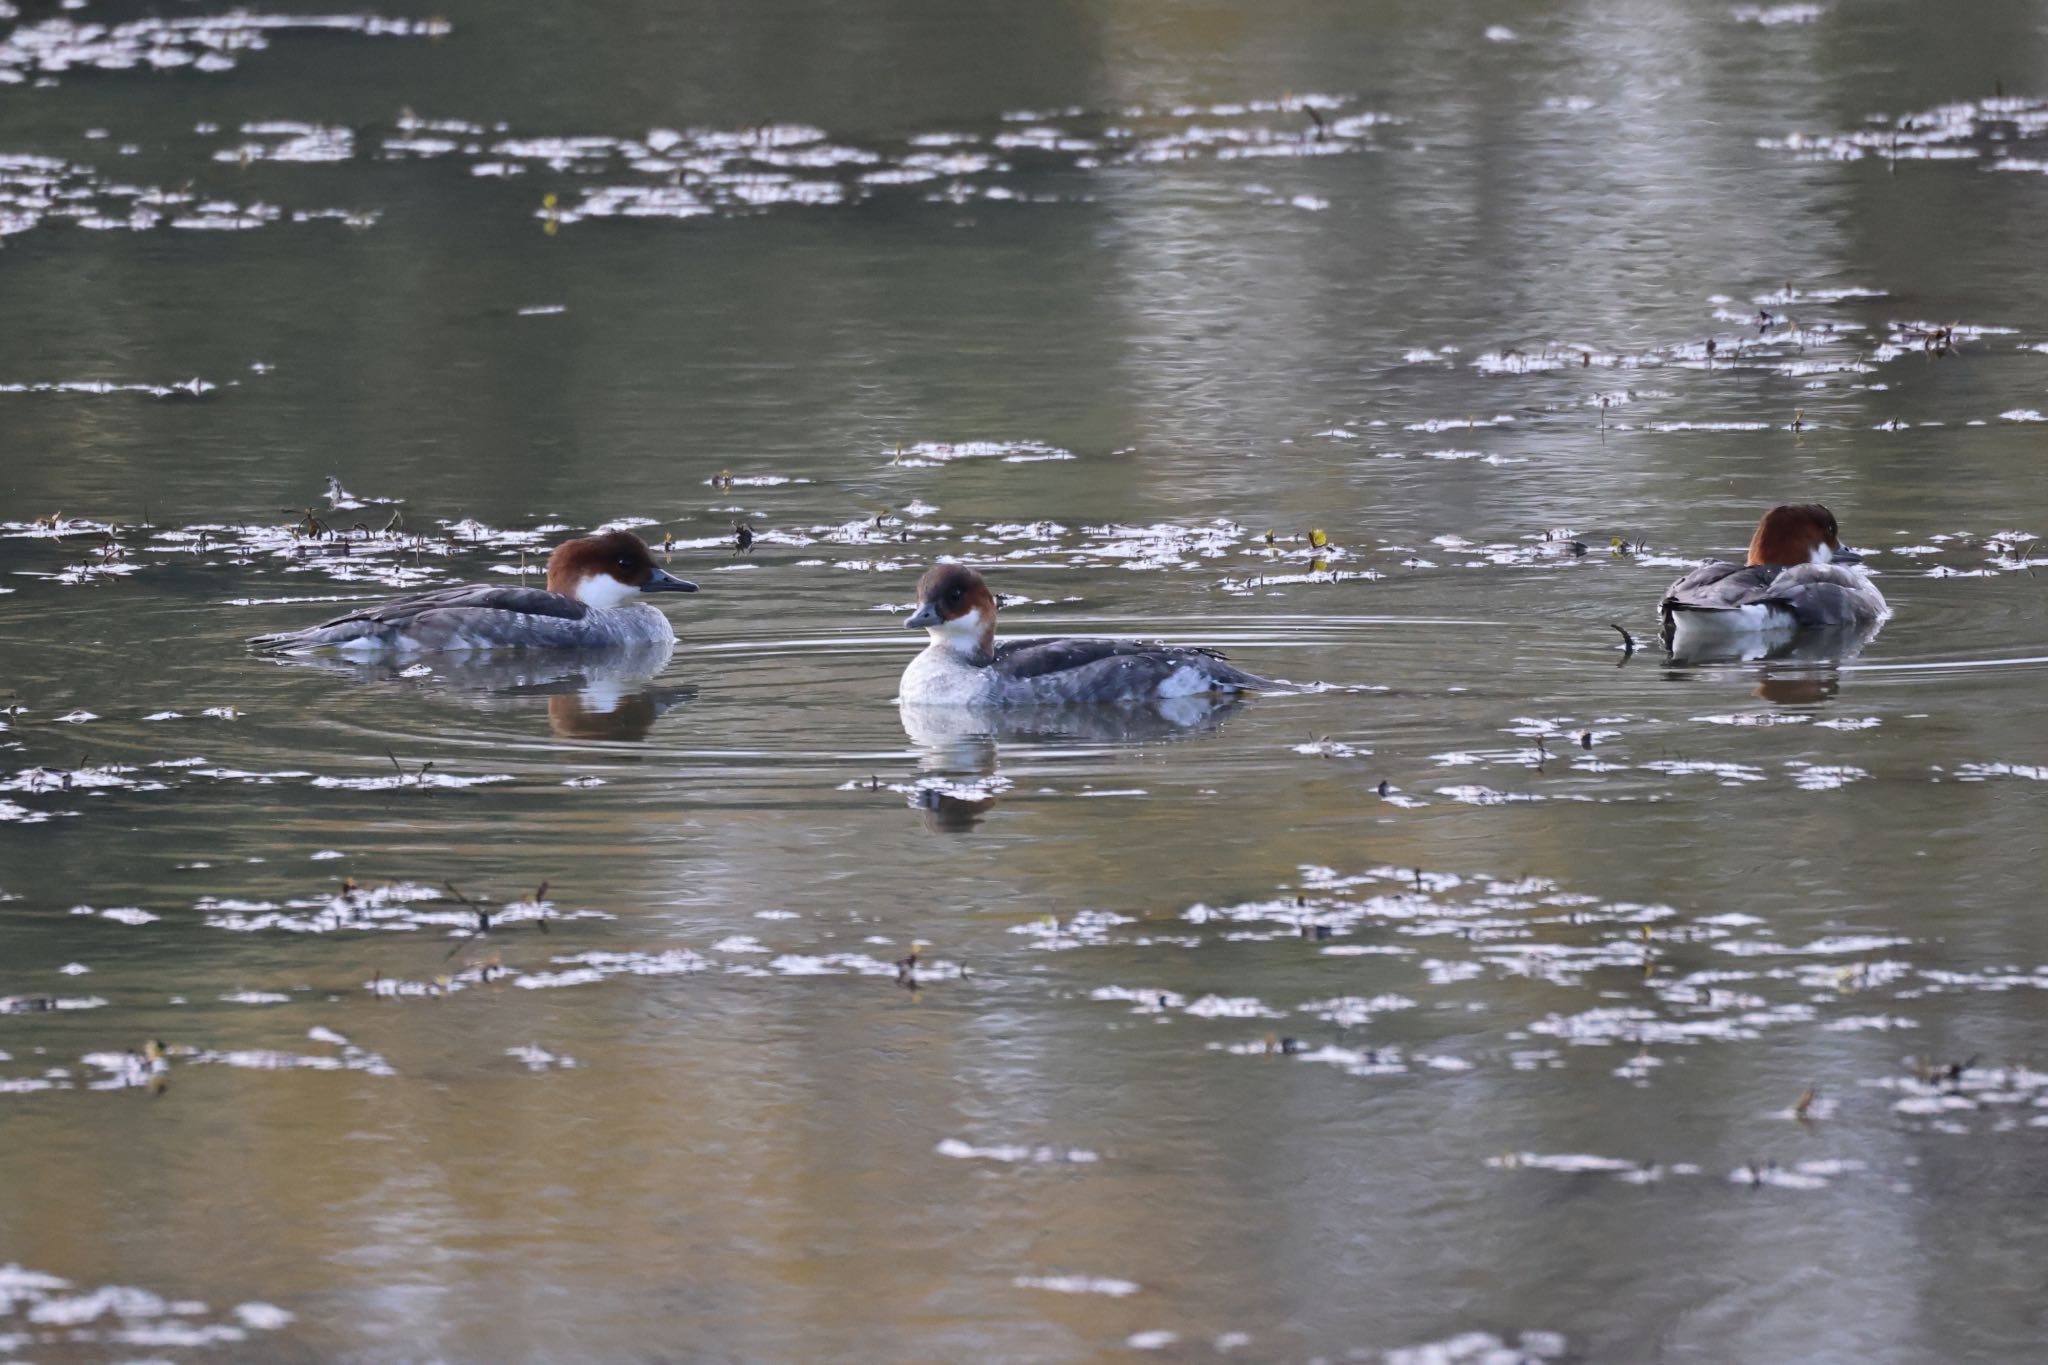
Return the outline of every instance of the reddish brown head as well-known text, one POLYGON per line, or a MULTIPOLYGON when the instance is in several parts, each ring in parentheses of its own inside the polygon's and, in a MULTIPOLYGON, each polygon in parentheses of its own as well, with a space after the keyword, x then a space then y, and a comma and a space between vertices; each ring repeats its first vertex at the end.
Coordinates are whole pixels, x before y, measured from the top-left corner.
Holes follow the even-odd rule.
POLYGON ((1826 506, 1816 504, 1782 504, 1772 508, 1761 518, 1748 550, 1747 564, 1786 566, 1811 563, 1856 562, 1861 558, 1841 546, 1836 518, 1826 506))
POLYGON ((656 564, 649 548, 633 532, 615 530, 596 535, 567 541, 556 547, 548 562, 547 587, 552 592, 576 598, 593 607, 610 608, 642 592, 696 592, 697 584, 673 577, 656 564))
POLYGON ((993 656, 997 602, 980 573, 959 564, 940 564, 927 571, 918 584, 918 608, 905 622, 906 627, 927 629, 933 641, 981 662, 993 656))

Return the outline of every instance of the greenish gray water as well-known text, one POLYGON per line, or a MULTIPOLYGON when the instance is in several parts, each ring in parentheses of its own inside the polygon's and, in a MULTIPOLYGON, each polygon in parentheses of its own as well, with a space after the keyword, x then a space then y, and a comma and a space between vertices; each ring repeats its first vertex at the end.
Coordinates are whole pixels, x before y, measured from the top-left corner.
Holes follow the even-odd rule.
POLYGON ((2010 1360, 2038 1353, 2045 937, 2039 919, 2048 619, 2034 567, 2048 369, 2048 25, 2037 6, 1112 5, 450 6, 436 14, 217 18, 17 1, 0 44, 0 693, 0 1062, 0 1357, 30 1359, 1165 1359, 2010 1360), (566 532, 639 522, 706 591, 673 604, 677 652, 634 670, 513 663, 327 668, 252 656, 240 641, 400 587, 519 572, 566 532), (1197 716, 1066 714, 988 726, 891 706, 915 575, 940 554, 985 567, 1014 633, 1132 633, 1224 645, 1247 668, 1332 686, 1197 716), (1650 642, 1660 589, 1785 498, 1826 500, 1879 574, 1897 616, 1848 660, 1674 663, 1650 642), (324 479, 398 503, 329 509, 324 479), (166 1043, 167 1077, 126 1053, 166 1043))

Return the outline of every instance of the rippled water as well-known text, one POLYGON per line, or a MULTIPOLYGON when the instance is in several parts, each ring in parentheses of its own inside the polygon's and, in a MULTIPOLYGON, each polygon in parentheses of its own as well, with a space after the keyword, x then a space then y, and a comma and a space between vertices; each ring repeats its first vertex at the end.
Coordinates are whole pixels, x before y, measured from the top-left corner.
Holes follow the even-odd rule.
POLYGON ((617 7, 310 12, 0 2, 0 1003, 0 1357, 31 1359, 933 1359, 2022 1360, 2037 1352, 2044 943, 2032 927, 2048 766, 2037 465, 2048 407, 2048 26, 2029 5, 1523 6, 617 7), (535 574, 555 539, 600 523, 635 526, 706 590, 675 605, 672 657, 350 664, 256 657, 240 643, 406 587, 535 574), (1236 705, 974 717, 894 708, 915 576, 941 554, 983 566, 1013 631, 1171 637, 1317 688, 1236 705), (1656 647, 1656 594, 1698 558, 1738 551, 1763 505, 1828 501, 1897 611, 1860 653, 1691 664, 1656 647))

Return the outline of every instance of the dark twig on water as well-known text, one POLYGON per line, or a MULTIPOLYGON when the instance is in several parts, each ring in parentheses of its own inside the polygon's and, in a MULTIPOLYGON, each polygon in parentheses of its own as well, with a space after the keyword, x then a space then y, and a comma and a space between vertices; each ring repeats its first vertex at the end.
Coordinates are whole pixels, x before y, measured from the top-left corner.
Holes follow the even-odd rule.
POLYGON ((489 932, 491 915, 488 908, 469 899, 450 881, 444 881, 444 885, 452 896, 476 915, 477 925, 470 940, 460 940, 444 957, 444 962, 463 950, 475 938, 479 938, 489 932))
MULTIPOLYGON (((430 760, 421 765, 410 777, 413 785, 424 790, 424 777, 434 766, 434 762, 430 760)), ((408 775, 394 753, 387 749, 387 754, 398 776, 400 786, 405 785, 408 775)))
POLYGON ((1611 628, 1615 629, 1622 637, 1624 652, 1624 659, 1631 657, 1637 648, 1637 642, 1630 632, 1624 627, 1617 623, 1611 623, 1611 628))

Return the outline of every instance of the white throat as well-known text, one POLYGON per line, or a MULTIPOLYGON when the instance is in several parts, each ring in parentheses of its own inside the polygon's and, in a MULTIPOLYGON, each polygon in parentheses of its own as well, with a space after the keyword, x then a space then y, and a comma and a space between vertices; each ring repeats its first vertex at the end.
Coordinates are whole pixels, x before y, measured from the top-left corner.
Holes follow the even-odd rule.
POLYGON ((628 599, 639 595, 641 589, 621 582, 609 574, 600 572, 585 577, 575 591, 574 596, 587 605, 600 610, 616 607, 628 599))
POLYGON ((984 625, 982 613, 978 607, 964 615, 928 628, 928 634, 933 643, 965 658, 978 659, 982 653, 984 625))
POLYGON ((1832 562, 1833 552, 1824 540, 1817 544, 1812 550, 1810 562, 1816 564, 1826 564, 1832 562))

